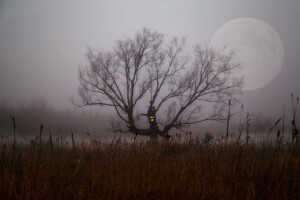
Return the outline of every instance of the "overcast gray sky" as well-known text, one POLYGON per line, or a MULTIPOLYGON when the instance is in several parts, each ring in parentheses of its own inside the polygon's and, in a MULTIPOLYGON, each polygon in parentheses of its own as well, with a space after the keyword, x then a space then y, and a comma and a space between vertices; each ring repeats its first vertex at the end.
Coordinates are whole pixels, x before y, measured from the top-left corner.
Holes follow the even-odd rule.
POLYGON ((271 26, 280 36, 284 49, 285 56, 282 69, 273 81, 264 87, 257 90, 245 92, 241 99, 247 109, 256 112, 260 111, 276 115, 282 111, 283 106, 290 107, 290 95, 292 91, 300 97, 300 0, 254 0, 250 1, 230 0, 200 0, 194 1, 172 0, 168 1, 164 0, 97 1, 75 0, 0 0, 0 101, 12 105, 26 104, 37 99, 44 100, 50 105, 58 109, 69 107, 68 97, 77 95, 78 82, 77 77, 79 67, 85 66, 87 46, 97 47, 109 50, 113 45, 115 40, 122 39, 127 36, 131 36, 137 31, 144 27, 163 33, 170 37, 176 36, 181 37, 186 35, 189 49, 195 44, 208 44, 216 31, 224 24, 234 19, 249 17, 262 20, 271 26))

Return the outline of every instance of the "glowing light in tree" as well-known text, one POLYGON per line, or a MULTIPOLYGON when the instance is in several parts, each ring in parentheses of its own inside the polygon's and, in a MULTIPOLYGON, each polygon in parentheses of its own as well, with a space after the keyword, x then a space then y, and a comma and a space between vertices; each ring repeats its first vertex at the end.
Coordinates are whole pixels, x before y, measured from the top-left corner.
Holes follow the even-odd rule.
POLYGON ((154 122, 155 117, 154 116, 150 116, 150 121, 153 122, 154 122))

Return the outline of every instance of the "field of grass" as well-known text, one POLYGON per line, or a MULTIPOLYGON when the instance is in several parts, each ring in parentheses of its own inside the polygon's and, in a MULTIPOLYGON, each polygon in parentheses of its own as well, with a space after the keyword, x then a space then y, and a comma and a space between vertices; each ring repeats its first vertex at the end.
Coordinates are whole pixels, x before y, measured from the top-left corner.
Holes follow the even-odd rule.
POLYGON ((168 144, 158 143, 154 144, 146 143, 128 143, 117 141, 113 143, 86 145, 43 144, 41 149, 38 145, 16 145, 2 144, 0 158, 0 199, 131 199, 300 199, 300 146, 296 144, 275 144, 269 143, 255 144, 233 143, 229 144, 208 142, 196 140, 183 143, 174 143, 168 144))

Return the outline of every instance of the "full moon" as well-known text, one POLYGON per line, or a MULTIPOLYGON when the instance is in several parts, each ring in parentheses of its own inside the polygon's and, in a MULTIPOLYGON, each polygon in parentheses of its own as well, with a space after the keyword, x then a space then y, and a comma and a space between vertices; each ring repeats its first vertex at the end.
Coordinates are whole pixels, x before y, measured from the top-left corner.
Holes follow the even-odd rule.
POLYGON ((282 43, 280 37, 272 27, 266 23, 260 20, 251 18, 239 18, 229 22, 220 27, 213 36, 210 43, 211 46, 217 48, 226 48, 226 51, 234 51, 234 60, 241 63, 241 69, 234 73, 234 76, 240 77, 244 77, 244 85, 243 90, 247 91, 262 88, 273 80, 279 72, 282 66, 284 58, 284 52, 282 43))

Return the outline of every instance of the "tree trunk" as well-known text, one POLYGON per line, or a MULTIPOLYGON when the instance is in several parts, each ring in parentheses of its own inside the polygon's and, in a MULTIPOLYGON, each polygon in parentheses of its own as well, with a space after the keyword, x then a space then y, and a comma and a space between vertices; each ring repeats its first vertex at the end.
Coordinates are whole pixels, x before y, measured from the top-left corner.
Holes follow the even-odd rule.
POLYGON ((132 110, 128 110, 129 127, 128 125, 128 127, 130 132, 134 133, 134 134, 146 136, 150 136, 150 143, 157 143, 158 141, 158 137, 159 135, 164 138, 167 143, 169 142, 169 140, 170 136, 168 135, 166 131, 164 132, 160 130, 157 124, 156 120, 156 116, 155 107, 154 107, 151 105, 150 104, 148 111, 148 112, 146 115, 148 119, 149 125, 150 125, 149 129, 139 129, 135 127, 133 116, 132 114, 133 114, 132 110))
POLYGON ((153 131, 150 130, 150 143, 157 143, 158 141, 158 136, 157 132, 153 131))

